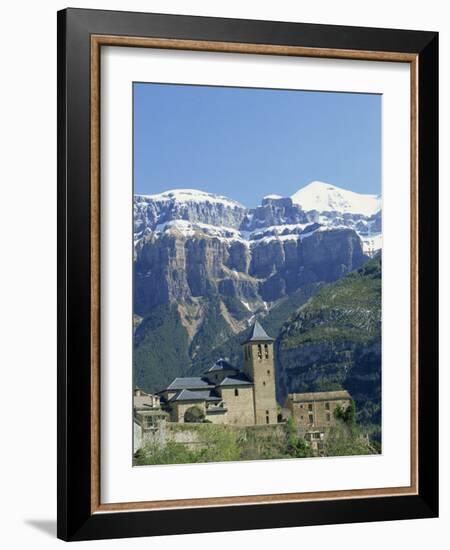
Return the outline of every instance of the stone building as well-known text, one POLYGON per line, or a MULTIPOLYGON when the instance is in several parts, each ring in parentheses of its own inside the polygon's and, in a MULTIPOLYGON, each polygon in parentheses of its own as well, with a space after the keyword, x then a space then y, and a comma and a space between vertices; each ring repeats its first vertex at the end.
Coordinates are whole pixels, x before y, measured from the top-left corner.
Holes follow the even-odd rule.
POLYGON ((187 413, 195 408, 200 410, 206 420, 218 424, 249 425, 277 424, 277 404, 275 394, 275 378, 273 348, 273 339, 268 336, 258 321, 255 321, 248 339, 243 343, 244 365, 243 373, 224 359, 220 359, 200 377, 183 377, 174 379, 166 388, 158 393, 162 406, 169 414, 171 422, 185 422, 187 413))
POLYGON ((289 410, 297 425, 306 429, 320 433, 320 429, 328 428, 335 424, 336 420, 334 414, 335 409, 339 406, 345 410, 351 403, 351 395, 345 390, 339 391, 318 392, 300 393, 292 393, 288 395, 285 407, 289 410))
POLYGON ((133 394, 133 411, 134 433, 134 451, 141 447, 144 440, 153 440, 163 436, 165 422, 169 419, 169 414, 161 408, 160 399, 159 395, 149 394, 139 388, 135 388, 133 394))
POLYGON ((277 409, 273 346, 274 339, 268 336, 257 320, 249 337, 243 344, 244 350, 244 372, 253 382, 253 390, 255 418, 255 424, 276 424, 278 413, 277 409))

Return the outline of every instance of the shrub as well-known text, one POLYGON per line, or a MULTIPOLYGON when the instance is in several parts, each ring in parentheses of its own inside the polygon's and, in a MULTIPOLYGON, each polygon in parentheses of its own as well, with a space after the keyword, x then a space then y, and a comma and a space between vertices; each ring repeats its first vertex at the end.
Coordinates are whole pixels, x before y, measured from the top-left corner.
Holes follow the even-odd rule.
POLYGON ((377 450, 372 447, 369 442, 358 434, 353 433, 349 427, 343 423, 340 424, 332 428, 326 440, 325 447, 325 456, 342 456, 361 455, 376 454, 377 450))
POLYGON ((351 400, 349 405, 344 410, 339 404, 334 411, 334 415, 336 419, 340 420, 349 427, 352 432, 356 433, 356 409, 355 404, 353 400, 351 400))
POLYGON ((205 434, 205 445, 198 453, 197 462, 214 462, 240 460, 240 448, 237 441, 236 433, 224 426, 219 426, 210 428, 205 434))
POLYGON ((289 457, 296 458, 302 458, 307 457, 312 455, 310 447, 307 441, 302 437, 298 437, 297 428, 294 420, 291 416, 287 422, 285 427, 286 431, 286 445, 285 452, 289 457))
POLYGON ((165 448, 155 444, 148 444, 135 453, 135 465, 142 465, 171 464, 192 463, 197 462, 197 457, 195 452, 189 450, 186 446, 181 443, 172 442, 168 442, 165 448))
POLYGON ((184 417, 184 421, 187 423, 199 423, 204 422, 205 418, 205 414, 202 409, 197 406, 193 406, 189 408, 185 411, 184 417))

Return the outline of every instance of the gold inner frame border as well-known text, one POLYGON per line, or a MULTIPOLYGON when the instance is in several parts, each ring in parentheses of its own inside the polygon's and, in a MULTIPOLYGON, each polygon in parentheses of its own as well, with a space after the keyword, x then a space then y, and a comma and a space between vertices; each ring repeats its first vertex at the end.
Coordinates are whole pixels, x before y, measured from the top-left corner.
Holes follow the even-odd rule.
POLYGON ((418 495, 418 293, 418 55, 409 53, 322 48, 276 45, 137 37, 106 35, 91 35, 90 78, 90 116, 91 120, 90 135, 90 218, 91 237, 90 241, 91 263, 91 412, 91 513, 120 512, 138 510, 158 510, 180 508, 192 508, 332 500, 411 495, 418 495), (410 94, 411 102, 410 125, 411 131, 410 154, 411 174, 410 197, 411 213, 410 217, 411 237, 410 245, 411 259, 410 273, 411 289, 411 390, 411 435, 410 486, 385 488, 274 494, 170 500, 110 503, 101 503, 100 482, 101 478, 100 433, 100 267, 100 209, 101 178, 100 171, 100 89, 101 85, 100 54, 101 46, 133 47, 248 54, 382 61, 406 63, 410 64, 410 94))

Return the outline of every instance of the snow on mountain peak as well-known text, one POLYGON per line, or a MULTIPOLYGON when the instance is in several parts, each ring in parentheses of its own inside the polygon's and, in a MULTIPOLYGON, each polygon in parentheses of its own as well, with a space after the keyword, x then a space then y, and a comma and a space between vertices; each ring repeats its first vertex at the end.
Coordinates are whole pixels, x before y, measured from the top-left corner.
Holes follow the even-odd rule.
POLYGON ((276 194, 268 194, 263 197, 263 199, 281 199, 283 198, 283 196, 276 194))
POLYGON ((317 181, 313 181, 295 193, 291 197, 293 203, 301 206, 303 210, 307 211, 316 210, 320 212, 329 212, 334 211, 343 213, 360 214, 370 216, 381 210, 381 197, 376 195, 368 194, 362 194, 347 190, 325 182, 317 181))
POLYGON ((204 191, 193 189, 173 189, 158 194, 148 195, 137 195, 143 198, 158 202, 167 202, 171 201, 181 203, 199 203, 208 202, 214 204, 222 204, 231 207, 245 208, 239 202, 221 195, 210 193, 204 191))

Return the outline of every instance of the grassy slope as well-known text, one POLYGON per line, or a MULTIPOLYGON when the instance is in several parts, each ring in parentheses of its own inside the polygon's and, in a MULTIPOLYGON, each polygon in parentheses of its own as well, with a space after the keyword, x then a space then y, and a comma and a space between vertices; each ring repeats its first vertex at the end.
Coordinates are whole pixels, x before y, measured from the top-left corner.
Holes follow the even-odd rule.
POLYGON ((304 343, 325 342, 335 342, 341 340, 350 340, 360 343, 368 343, 380 337, 381 301, 381 262, 379 258, 375 258, 339 281, 324 287, 306 304, 301 308, 297 315, 292 318, 291 324, 299 324, 283 341, 283 348, 289 348, 296 347, 304 343))
POLYGON ((381 258, 377 257, 369 261, 360 268, 337 282, 324 287, 306 304, 298 310, 281 329, 277 344, 279 357, 287 392, 298 391, 318 391, 344 388, 348 390, 356 401, 359 422, 378 431, 381 423, 381 258))

